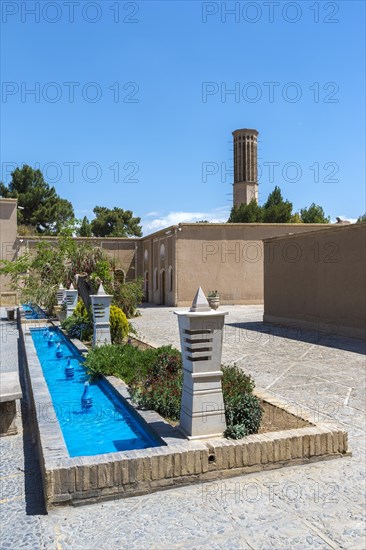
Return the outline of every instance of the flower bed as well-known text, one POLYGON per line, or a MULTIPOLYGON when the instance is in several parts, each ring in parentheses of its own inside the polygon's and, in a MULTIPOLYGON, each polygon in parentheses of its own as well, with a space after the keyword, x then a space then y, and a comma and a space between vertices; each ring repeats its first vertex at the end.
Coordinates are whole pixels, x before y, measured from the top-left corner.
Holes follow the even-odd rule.
MULTIPOLYGON (((99 375, 114 376, 121 378, 128 384, 133 400, 142 407, 156 411, 164 417, 174 422, 179 420, 181 404, 183 373, 181 355, 179 351, 169 346, 141 350, 129 344, 123 344, 118 346, 108 345, 92 350, 85 361, 89 374, 95 377, 99 375)), ((222 366, 223 373, 222 382, 227 428, 225 435, 236 440, 248 435, 258 432, 261 422, 263 410, 258 399, 253 393, 255 385, 254 380, 235 366, 222 366)))

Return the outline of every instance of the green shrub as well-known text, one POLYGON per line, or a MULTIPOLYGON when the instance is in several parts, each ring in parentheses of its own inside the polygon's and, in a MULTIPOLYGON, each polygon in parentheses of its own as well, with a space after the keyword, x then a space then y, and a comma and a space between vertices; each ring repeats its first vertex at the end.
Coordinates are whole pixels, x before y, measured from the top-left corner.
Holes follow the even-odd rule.
POLYGON ((238 439, 250 434, 257 433, 261 423, 262 415, 263 411, 258 398, 251 394, 238 394, 237 396, 229 399, 224 395, 225 413, 227 428, 224 435, 234 439, 238 439))
POLYGON ((252 393, 255 386, 255 382, 251 376, 244 373, 235 365, 230 366, 223 366, 222 369, 223 373, 222 380, 222 384, 223 392, 227 399, 245 393, 252 393))
POLYGON ((245 436, 253 433, 257 433, 260 426, 263 411, 258 398, 252 394, 255 384, 254 380, 250 376, 245 374, 234 364, 233 366, 225 366, 222 368, 223 372, 222 383, 226 422, 227 428, 225 432, 225 436, 235 439, 239 439, 245 436))
POLYGON ((154 410, 163 416, 174 420, 178 420, 180 415, 180 409, 183 377, 181 355, 179 351, 169 346, 164 346, 156 350, 156 355, 153 362, 148 366, 145 376, 141 376, 139 380, 135 379, 130 385, 130 389, 134 400, 140 405, 146 408, 154 410))
POLYGON ((156 360, 151 366, 148 371, 148 375, 153 379, 163 374, 167 373, 170 375, 174 375, 178 373, 182 370, 182 364, 181 353, 176 349, 169 346, 163 346, 156 349, 156 360))
POLYGON ((124 380, 127 385, 137 380, 144 379, 147 375, 148 368, 152 365, 156 358, 157 350, 153 349, 149 349, 142 351, 129 344, 123 344, 121 345, 105 345, 91 350, 88 354, 85 363, 89 375, 94 378, 101 374, 108 376, 111 375, 118 377, 124 380))
POLYGON ((83 301, 79 300, 72 315, 68 318, 64 320, 61 326, 63 330, 65 330, 67 334, 70 338, 76 338, 80 340, 88 341, 91 339, 93 332, 93 326, 91 316, 85 306, 83 301))
POLYGON ((82 299, 79 299, 77 304, 73 313, 74 316, 81 317, 86 321, 84 322, 92 322, 92 316, 85 306, 85 305, 82 299))
MULTIPOLYGON (((141 350, 129 344, 108 345, 93 349, 88 355, 85 362, 89 375, 94 377, 100 374, 118 376, 128 384, 134 401, 141 406, 155 411, 167 418, 178 421, 180 415, 183 374, 181 353, 170 346, 166 346, 156 349, 141 350)), ((235 366, 223 366, 222 384, 227 428, 224 436, 238 439, 258 431, 261 421, 263 412, 257 397, 252 394, 254 387, 254 381, 250 376, 246 375, 235 366)))
POLYGON ((133 281, 126 283, 116 283, 114 291, 114 301, 117 306, 120 307, 125 314, 127 318, 133 318, 136 314, 136 308, 141 302, 143 298, 143 280, 140 278, 135 281, 133 281))
POLYGON ((174 420, 178 420, 180 415, 181 398, 182 388, 182 373, 173 375, 162 371, 156 378, 145 384, 140 384, 131 388, 132 394, 135 401, 141 406, 154 410, 166 418, 174 420))
POLYGON ((113 304, 110 308, 110 327, 111 337, 112 343, 118 344, 122 342, 124 337, 128 336, 129 330, 129 324, 126 317, 125 313, 118 307, 113 304))
POLYGON ((85 319, 83 316, 73 314, 68 318, 64 320, 61 326, 65 331, 70 338, 76 338, 80 340, 89 341, 93 333, 93 327, 90 321, 85 319))

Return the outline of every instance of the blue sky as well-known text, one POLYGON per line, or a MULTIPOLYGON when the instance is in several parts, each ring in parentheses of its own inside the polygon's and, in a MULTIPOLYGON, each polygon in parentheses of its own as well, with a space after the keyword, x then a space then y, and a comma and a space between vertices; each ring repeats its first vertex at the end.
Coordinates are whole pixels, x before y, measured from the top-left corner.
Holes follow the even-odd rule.
POLYGON ((353 220, 365 211, 365 143, 364 80, 365 4, 361 1, 331 2, 175 2, 120 2, 105 0, 97 2, 10 2, 2 1, 2 32, 1 165, 3 181, 9 182, 12 166, 24 163, 40 167, 61 196, 72 201, 77 217, 90 216, 95 205, 130 209, 143 220, 144 235, 173 223, 203 219, 226 221, 231 206, 232 160, 231 131, 241 127, 256 128, 259 132, 260 203, 264 201, 276 184, 297 210, 314 202, 321 204, 333 220, 339 215, 353 220))

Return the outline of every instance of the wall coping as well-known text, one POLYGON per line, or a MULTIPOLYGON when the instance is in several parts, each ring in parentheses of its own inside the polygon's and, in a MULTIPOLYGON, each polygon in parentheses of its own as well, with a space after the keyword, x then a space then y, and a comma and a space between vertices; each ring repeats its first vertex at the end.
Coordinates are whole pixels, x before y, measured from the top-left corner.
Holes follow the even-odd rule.
MULTIPOLYGON (((318 226, 324 226, 311 232, 302 232, 290 234, 279 236, 270 237, 263 239, 264 243, 270 242, 276 240, 289 240, 294 237, 298 238, 299 237, 304 238, 310 235, 313 237, 316 235, 328 233, 329 230, 334 231, 345 231, 358 230, 366 228, 366 222, 361 223, 345 224, 316 224, 318 226)), ((313 226, 314 224, 303 224, 309 226, 313 226)))

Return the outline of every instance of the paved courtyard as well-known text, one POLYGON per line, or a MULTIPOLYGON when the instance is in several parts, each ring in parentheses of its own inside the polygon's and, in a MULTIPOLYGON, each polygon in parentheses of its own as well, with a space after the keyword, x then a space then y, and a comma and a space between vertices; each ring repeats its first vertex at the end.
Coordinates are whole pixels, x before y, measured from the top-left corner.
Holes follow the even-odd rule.
MULTIPOLYGON (((335 549, 364 550, 365 546, 365 344, 359 340, 319 334, 316 325, 312 331, 304 332, 295 327, 277 328, 261 323, 263 311, 262 306, 228 306, 224 340, 223 363, 235 363, 253 376, 258 386, 279 397, 297 405, 299 410, 310 411, 315 421, 330 419, 338 421, 349 433, 349 440, 353 453, 352 457, 252 474, 221 481, 184 487, 133 498, 75 508, 60 508, 45 514, 34 437, 27 418, 29 402, 23 375, 22 358, 18 351, 18 334, 14 323, 1 321, 1 370, 19 370, 24 394, 17 424, 24 426, 18 435, 0 439, 1 483, 0 503, 1 525, 0 548, 58 549, 171 549, 175 548, 206 549, 335 549)), ((133 323, 142 339, 155 345, 170 344, 179 346, 177 324, 172 308, 147 307, 133 323)))

